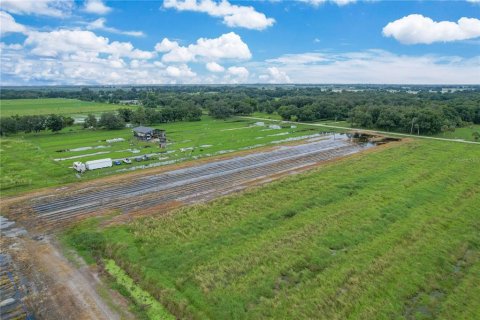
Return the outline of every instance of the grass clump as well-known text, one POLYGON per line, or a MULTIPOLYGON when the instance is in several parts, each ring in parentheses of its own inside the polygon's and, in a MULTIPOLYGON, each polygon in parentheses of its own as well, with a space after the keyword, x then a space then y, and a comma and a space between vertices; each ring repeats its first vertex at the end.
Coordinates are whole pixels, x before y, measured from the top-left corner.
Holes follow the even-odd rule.
POLYGON ((146 319, 153 320, 166 320, 175 319, 164 307, 147 292, 142 289, 134 283, 133 279, 128 276, 113 260, 109 259, 104 260, 104 268, 115 281, 115 287, 120 293, 134 302, 137 307, 136 310, 140 315, 146 319))

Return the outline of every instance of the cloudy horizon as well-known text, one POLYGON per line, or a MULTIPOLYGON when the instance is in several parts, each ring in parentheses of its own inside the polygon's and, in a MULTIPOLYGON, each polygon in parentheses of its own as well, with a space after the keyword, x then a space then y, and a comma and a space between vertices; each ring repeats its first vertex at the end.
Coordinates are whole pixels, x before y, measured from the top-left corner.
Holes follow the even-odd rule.
POLYGON ((2 38, 0 44, 2 85, 109 85, 287 83, 372 84, 479 84, 480 74, 480 5, 478 1, 447 1, 440 3, 417 1, 394 2, 339 0, 264 1, 260 2, 197 0, 173 0, 141 2, 89 0, 85 1, 57 0, 25 1, 3 0, 0 4, 0 29, 2 38))

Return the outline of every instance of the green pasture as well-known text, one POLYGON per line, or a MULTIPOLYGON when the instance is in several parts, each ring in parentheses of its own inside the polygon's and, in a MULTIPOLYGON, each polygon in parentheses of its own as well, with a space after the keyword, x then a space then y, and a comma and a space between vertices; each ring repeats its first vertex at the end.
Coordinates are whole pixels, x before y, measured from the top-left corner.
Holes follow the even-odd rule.
POLYGON ((455 131, 451 132, 450 131, 446 132, 436 135, 437 137, 453 139, 459 139, 469 141, 479 141, 480 143, 480 137, 479 140, 475 140, 473 134, 474 132, 478 132, 480 135, 480 125, 471 125, 464 127, 460 128, 456 128, 455 131))
POLYGON ((1 151, 0 169, 2 174, 0 178, 2 194, 7 195, 33 189, 100 177, 132 170, 140 166, 159 165, 195 159, 263 146, 269 146, 285 142, 292 138, 307 136, 323 131, 321 128, 298 125, 293 129, 290 124, 282 125, 282 129, 270 129, 267 122, 264 126, 254 126, 255 121, 233 118, 229 120, 216 120, 205 115, 200 122, 178 122, 152 126, 166 130, 168 142, 167 149, 160 149, 157 143, 141 142, 134 138, 130 127, 120 130, 98 130, 84 129, 78 125, 66 128, 58 133, 44 132, 38 133, 20 134, 0 139, 1 151), (127 157, 133 159, 132 163, 87 172, 79 177, 71 167, 74 161, 87 161, 105 158, 122 159, 127 157), (136 162, 134 158, 145 154, 153 155, 149 161, 136 162), (109 143, 105 140, 122 138, 126 141, 109 143))
POLYGON ((22 99, 0 100, 0 116, 3 117, 17 115, 44 115, 51 114, 74 115, 78 114, 83 115, 90 113, 99 113, 107 111, 114 111, 121 107, 126 107, 115 104, 111 104, 94 102, 82 101, 74 99, 54 98, 43 98, 41 99, 22 99))
POLYGON ((74 227, 64 236, 67 242, 87 255, 95 253, 104 258, 112 259, 144 290, 154 297, 177 318, 206 319, 476 319, 480 313, 480 147, 473 145, 435 141, 414 141, 381 149, 326 165, 308 173, 286 178, 263 187, 201 205, 180 209, 169 215, 143 218, 129 224, 102 228, 89 223, 74 227))
MULTIPOLYGON (((476 132, 480 133, 480 125, 475 124, 471 124, 461 128, 457 128, 453 131, 448 131, 444 132, 434 135, 434 137, 463 140, 468 141, 480 141, 480 140, 475 140, 472 134, 476 132)), ((348 121, 342 120, 337 121, 329 120, 325 120, 321 121, 316 121, 312 123, 341 127, 347 129, 352 128, 348 121)), ((260 112, 255 112, 257 113, 252 114, 252 117, 262 118, 276 120, 281 120, 281 117, 276 113, 269 114, 260 112)), ((372 130, 377 130, 376 128, 372 130)), ((377 129, 381 131, 381 129, 377 129)))
MULTIPOLYGON (((463 140, 468 141, 480 141, 474 139, 473 132, 480 132, 480 125, 473 124, 463 127, 457 128, 453 131, 450 131, 434 135, 434 137, 463 140)), ((321 121, 317 122, 314 122, 320 124, 336 126, 343 127, 347 129, 351 127, 347 121, 321 121)), ((381 131, 383 130, 378 129, 381 131)))

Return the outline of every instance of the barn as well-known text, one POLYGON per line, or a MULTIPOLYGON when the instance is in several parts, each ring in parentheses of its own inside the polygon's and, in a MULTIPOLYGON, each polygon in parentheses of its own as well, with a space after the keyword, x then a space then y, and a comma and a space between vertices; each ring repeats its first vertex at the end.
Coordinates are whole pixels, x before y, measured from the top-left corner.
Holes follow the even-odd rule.
POLYGON ((134 136, 135 137, 140 140, 149 141, 154 139, 158 139, 159 142, 161 147, 164 148, 166 147, 166 135, 165 130, 157 129, 149 127, 140 126, 132 129, 134 136))

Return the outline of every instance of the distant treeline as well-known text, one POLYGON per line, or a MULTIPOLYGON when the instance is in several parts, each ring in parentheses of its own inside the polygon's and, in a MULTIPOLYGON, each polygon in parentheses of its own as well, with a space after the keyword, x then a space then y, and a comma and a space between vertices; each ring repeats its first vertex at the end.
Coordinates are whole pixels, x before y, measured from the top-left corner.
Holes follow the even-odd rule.
POLYGON ((166 108, 156 109, 140 107, 134 110, 127 108, 118 108, 117 113, 111 112, 103 113, 98 122, 94 114, 89 114, 85 120, 84 124, 84 128, 96 128, 101 127, 107 129, 120 129, 125 127, 126 123, 131 123, 137 125, 148 125, 179 121, 197 121, 201 120, 202 111, 201 108, 190 105, 186 105, 183 107, 175 109, 168 107, 166 108))
POLYGON ((74 125, 74 119, 71 117, 53 114, 49 115, 33 115, 4 117, 0 118, 0 135, 3 136, 20 132, 29 133, 33 132, 37 133, 41 131, 48 130, 55 132, 59 131, 66 127, 74 125))
POLYGON ((416 95, 404 89, 392 90, 369 88, 358 91, 335 91, 319 87, 295 86, 291 87, 253 86, 185 86, 179 87, 169 86, 109 90, 107 89, 84 88, 80 90, 57 90, 53 89, 33 90, 5 89, 0 92, 0 99, 15 98, 72 98, 88 101, 118 103, 123 101, 138 100, 144 108, 138 119, 146 118, 139 123, 143 124, 198 119, 202 109, 207 110, 212 117, 223 119, 235 115, 248 115, 256 111, 270 113, 277 112, 283 119, 296 121, 345 120, 350 122, 352 126, 424 134, 434 134, 444 130, 451 130, 471 123, 480 124, 480 89, 473 87, 468 90, 449 93, 439 93, 440 86, 436 92, 431 92, 422 87, 417 88, 416 95))
POLYGON ((266 105, 264 111, 269 112, 273 109, 285 120, 311 121, 322 120, 348 120, 352 127, 375 128, 394 131, 423 134, 434 134, 442 131, 453 130, 457 127, 461 127, 471 123, 480 124, 480 92, 466 92, 447 94, 416 94, 400 93, 366 92, 349 93, 325 94, 314 97, 304 96, 284 97, 277 99, 266 105))

